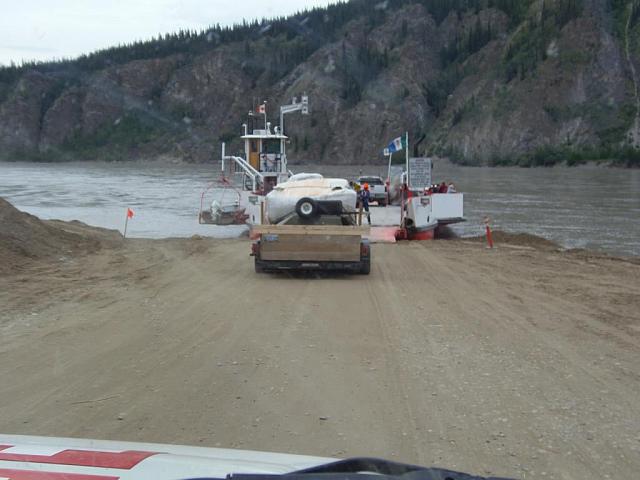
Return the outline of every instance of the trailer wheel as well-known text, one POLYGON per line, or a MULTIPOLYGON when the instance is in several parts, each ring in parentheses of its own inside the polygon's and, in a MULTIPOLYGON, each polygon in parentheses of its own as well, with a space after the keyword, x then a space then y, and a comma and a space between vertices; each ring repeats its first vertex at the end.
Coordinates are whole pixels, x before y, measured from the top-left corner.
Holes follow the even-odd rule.
POLYGON ((371 264, 370 261, 370 257, 365 258, 367 259, 362 259, 361 262, 360 270, 360 274, 365 275, 369 275, 370 273, 371 264))
POLYGON ((265 270, 261 262, 256 258, 255 261, 255 272, 258 273, 264 273, 265 271, 265 270))
POLYGON ((312 198, 304 197, 297 202, 296 207, 296 212, 298 216, 304 219, 310 219, 318 215, 318 205, 312 198))

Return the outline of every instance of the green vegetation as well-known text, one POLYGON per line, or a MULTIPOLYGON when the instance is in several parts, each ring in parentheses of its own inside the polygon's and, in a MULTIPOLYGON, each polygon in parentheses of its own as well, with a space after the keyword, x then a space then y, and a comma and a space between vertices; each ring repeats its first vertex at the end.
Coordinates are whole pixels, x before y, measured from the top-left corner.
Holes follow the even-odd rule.
POLYGON ((422 88, 423 94, 428 105, 432 110, 436 118, 440 116, 446 107, 447 103, 449 97, 464 77, 464 69, 457 63, 450 65, 431 81, 427 83, 422 83, 422 88))
MULTIPOLYGON (((496 167, 501 166, 517 166, 526 168, 535 167, 550 167, 558 165, 574 166, 592 162, 628 168, 640 168, 640 150, 629 146, 610 146, 594 147, 588 146, 576 147, 567 145, 559 146, 546 145, 537 148, 531 152, 520 155, 503 155, 495 154, 486 159, 486 164, 496 167)), ((465 157, 461 151, 450 145, 438 150, 434 153, 449 158, 452 162, 462 165, 469 165, 475 166, 479 164, 470 162, 469 158, 465 157)))
POLYGON ((495 8, 504 12, 510 19, 512 26, 517 25, 524 17, 533 0, 423 0, 410 3, 420 3, 428 10, 438 23, 442 22, 449 14, 454 13, 459 16, 466 12, 471 12, 478 13, 481 9, 490 8, 495 8))
POLYGON ((387 48, 381 52, 374 47, 372 45, 366 37, 357 47, 355 58, 347 52, 346 43, 342 43, 342 54, 339 68, 342 85, 342 91, 341 96, 349 106, 355 105, 361 100, 362 92, 367 84, 378 76, 380 72, 389 66, 389 56, 387 48))
POLYGON ((315 51, 316 47, 306 39, 302 37, 289 38, 284 34, 277 37, 268 37, 262 40, 251 43, 250 53, 245 55, 242 67, 243 71, 257 82, 260 78, 267 85, 273 84, 285 76, 296 66, 303 62, 315 51))
POLYGON ((635 55, 636 59, 640 50, 640 0, 634 0, 632 3, 632 8, 630 12, 629 22, 628 39, 629 51, 631 55, 635 55))
MULTIPOLYGON (((243 23, 229 27, 214 25, 202 31, 185 30, 84 55, 79 58, 48 62, 30 62, 0 68, 0 103, 16 93, 15 84, 26 72, 35 71, 45 75, 51 86, 41 98, 40 125, 46 113, 65 89, 86 79, 88 74, 133 61, 179 55, 176 66, 188 65, 195 57, 225 46, 236 64, 252 81, 251 88, 263 95, 322 47, 329 44, 343 45, 335 60, 335 78, 339 83, 339 93, 346 107, 353 107, 361 101, 369 83, 395 67, 400 48, 406 42, 422 38, 422 48, 430 48, 424 28, 419 34, 411 17, 406 16, 395 23, 393 16, 403 7, 421 5, 438 25, 445 21, 464 25, 464 29, 438 52, 440 65, 422 85, 423 107, 425 102, 436 119, 446 113, 439 123, 451 128, 479 110, 475 101, 498 120, 515 108, 518 96, 517 81, 536 75, 541 62, 546 60, 550 43, 559 37, 567 24, 582 14, 584 0, 388 0, 384 1, 352 0, 301 12, 296 15, 243 23), (509 36, 498 68, 489 73, 501 84, 488 105, 472 96, 465 101, 449 99, 463 81, 484 58, 468 60, 495 39, 504 45, 504 22, 501 15, 477 13, 487 9, 497 9, 508 17, 507 32, 509 36), (393 25, 392 35, 381 42, 376 27, 393 25), (446 106, 457 105, 455 110, 446 106)), ((595 98, 578 106, 548 105, 543 106, 551 121, 560 124, 578 116, 587 119, 591 125, 600 125, 596 148, 577 148, 568 138, 564 145, 539 149, 515 159, 493 158, 491 164, 550 165, 562 162, 571 164, 603 159, 626 165, 637 165, 639 155, 635 150, 622 147, 625 135, 634 118, 635 111, 632 105, 609 105, 605 99, 595 98)), ((58 149, 41 153, 21 152, 19 158, 54 158, 62 154, 86 159, 99 152, 118 158, 133 149, 157 140, 168 128, 139 113, 129 113, 113 124, 107 125, 90 135, 74 134, 58 149)), ((615 32, 623 39, 627 22, 631 26, 629 38, 632 52, 640 50, 640 0, 606 0, 613 12, 615 32)), ((554 60, 565 72, 592 60, 590 49, 580 50, 562 49, 554 60)), ((186 116, 199 127, 205 120, 187 99, 183 105, 174 105, 169 113, 180 126, 186 116)), ((311 149, 312 139, 300 136, 293 140, 295 151, 311 149)), ((414 92, 404 85, 397 92, 399 100, 416 101, 414 92)), ((164 88, 157 84, 149 94, 149 100, 160 100, 164 88)), ((223 131, 218 140, 231 142, 235 135, 223 131)), ((427 134, 444 137, 446 130, 427 134)), ((425 129, 421 123, 412 133, 425 129)), ((450 156, 463 160, 454 150, 450 156)))
POLYGON ((497 90, 495 97, 495 101, 493 104, 493 114, 497 117, 505 116, 513 110, 516 106, 516 101, 513 94, 508 86, 504 85, 497 90))
POLYGON ((578 17, 582 11, 582 0, 542 0, 540 15, 529 16, 508 45, 503 60, 504 79, 508 82, 516 78, 523 79, 535 71, 539 63, 547 59, 547 49, 551 41, 558 36, 561 29, 570 21, 578 17))
POLYGON ((60 153, 67 153, 78 158, 90 158, 100 152, 100 157, 112 160, 119 160, 130 157, 126 154, 132 149, 155 139, 162 133, 162 128, 154 122, 135 113, 128 113, 111 124, 103 126, 90 134, 84 134, 77 132, 63 143, 60 149, 60 153))
MULTIPOLYGON (((455 90, 462 79, 470 73, 468 68, 464 64, 465 60, 475 53, 479 51, 493 39, 496 33, 489 22, 484 23, 477 16, 475 24, 462 35, 456 37, 452 43, 443 47, 439 53, 440 60, 443 69, 436 77, 422 86, 424 96, 435 116, 439 117, 446 107, 449 97, 455 90)), ((430 7, 432 11, 442 13, 435 18, 443 19, 445 13, 449 14, 453 10, 445 7, 454 5, 453 11, 459 14, 464 11, 477 13, 480 8, 491 7, 500 9, 508 15, 511 20, 512 25, 516 25, 524 15, 530 2, 524 1, 492 1, 478 2, 462 0, 458 2, 433 2, 430 7)), ((453 125, 457 124, 466 112, 459 108, 453 115, 453 125)))
MULTIPOLYGON (((522 155, 509 162, 508 164, 526 167, 551 166, 564 163, 569 166, 573 166, 589 162, 608 163, 618 166, 629 167, 640 167, 640 150, 630 147, 584 147, 576 148, 565 146, 544 146, 537 149, 530 153, 522 155)), ((501 163, 492 163, 498 165, 501 163)))
MULTIPOLYGON (((20 149, 4 150, 0 152, 0 161, 18 161, 57 162, 77 160, 97 159, 109 161, 123 161, 135 158, 132 154, 144 149, 145 145, 160 139, 179 139, 182 134, 181 125, 171 126, 164 122, 159 121, 141 111, 130 111, 114 121, 100 126, 94 132, 86 134, 77 130, 59 145, 46 148, 42 150, 32 149, 20 149)), ((227 133, 220 136, 220 141, 230 141, 238 135, 227 133)))
POLYGON ((628 20, 631 29, 638 24, 638 20, 640 17, 640 0, 607 0, 613 12, 614 18, 614 34, 621 40, 625 41, 625 33, 627 22, 628 20))
MULTIPOLYGON (((527 154, 508 156, 493 155, 487 162, 491 166, 549 167, 559 165, 575 166, 589 162, 604 163, 622 167, 640 167, 640 150, 630 147, 582 147, 558 146, 542 146, 527 154)), ((465 163, 458 158, 458 163, 465 163)))
POLYGON ((461 122, 463 118, 468 117, 478 110, 477 107, 476 98, 477 97, 473 96, 466 100, 463 105, 457 108, 454 112, 451 121, 451 126, 456 125, 461 122))
POLYGON ((232 132, 226 132, 219 135, 218 140, 222 143, 230 143, 238 136, 236 133, 232 132))
POLYGON ((494 38, 494 34, 490 23, 482 24, 478 16, 475 24, 463 37, 457 37, 451 45, 443 47, 440 53, 440 59, 443 66, 447 66, 452 63, 456 62, 460 63, 470 56, 478 51, 494 38))
MULTIPOLYGON (((212 50, 221 45, 241 44, 244 71, 255 80, 264 75, 264 83, 269 84, 279 80, 323 45, 340 40, 343 34, 342 28, 349 22, 357 18, 364 18, 369 31, 383 23, 389 14, 405 6, 415 4, 422 5, 439 23, 452 13, 459 17, 468 12, 476 13, 485 8, 497 8, 506 13, 515 25, 521 20, 532 0, 387 0, 385 8, 372 8, 369 0, 354 0, 300 12, 293 16, 246 22, 228 27, 216 25, 201 31, 184 30, 150 39, 94 52, 77 58, 48 62, 29 62, 0 68, 0 101, 7 97, 13 84, 29 69, 44 73, 67 74, 78 78, 84 73, 89 73, 136 60, 159 58, 179 54, 183 56, 182 62, 188 62, 190 58, 212 50)), ((365 38, 356 40, 355 55, 344 55, 340 68, 342 87, 342 96, 349 105, 359 102, 365 86, 390 64, 388 49, 379 51, 365 38)), ((444 64, 460 63, 471 54, 478 50, 492 38, 491 26, 478 24, 442 53, 444 64)), ((455 76, 448 72, 430 95, 432 102, 440 106, 443 91, 449 93, 453 87, 451 81, 455 76)), ((408 33, 408 23, 403 21, 398 34, 402 42, 408 33)))
POLYGON ((88 160, 98 158, 102 160, 113 161, 129 160, 133 151, 156 139, 161 135, 170 133, 160 125, 154 124, 151 119, 143 118, 139 114, 131 112, 112 123, 104 125, 91 134, 84 134, 77 132, 65 141, 58 147, 53 147, 43 151, 33 150, 17 150, 0 152, 0 160, 11 161, 59 162, 73 160, 88 160))
POLYGON ((67 86, 66 82, 59 80, 43 94, 40 106, 40 123, 41 123, 47 111, 53 104, 58 97, 63 91, 67 86))
POLYGON ((11 91, 13 87, 13 85, 8 83, 0 83, 0 104, 2 103, 8 98, 11 91))
POLYGON ((593 57, 593 52, 586 50, 567 50, 560 52, 559 57, 558 57, 561 64, 562 64, 568 68, 572 68, 578 65, 583 65, 591 61, 593 57))
MULTIPOLYGON (((185 30, 94 52, 72 59, 44 62, 25 62, 19 65, 14 64, 0 68, 0 100, 8 93, 7 85, 13 85, 26 70, 35 70, 45 74, 67 72, 75 76, 138 60, 161 58, 178 54, 184 55, 186 61, 193 57, 210 51, 221 45, 241 43, 245 57, 257 57, 255 44, 263 39, 271 39, 272 55, 260 58, 249 68, 270 70, 270 78, 278 78, 323 45, 339 40, 342 36, 342 28, 350 21, 361 17, 365 19, 370 30, 383 23, 389 13, 408 5, 415 4, 423 5, 439 24, 451 13, 459 15, 469 11, 477 12, 483 8, 493 7, 503 10, 516 24, 532 0, 386 0, 387 9, 372 8, 370 0, 354 0, 300 12, 295 15, 242 23, 227 27, 215 25, 201 31, 185 30)), ((399 35, 404 38, 408 31, 408 26, 403 22, 399 35)), ((374 58, 369 60, 375 63, 378 59, 374 58)))

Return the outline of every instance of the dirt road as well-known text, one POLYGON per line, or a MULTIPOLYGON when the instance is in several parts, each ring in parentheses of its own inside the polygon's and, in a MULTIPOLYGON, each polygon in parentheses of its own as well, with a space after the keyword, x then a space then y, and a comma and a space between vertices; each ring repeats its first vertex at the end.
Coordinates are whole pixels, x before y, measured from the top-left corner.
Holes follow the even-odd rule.
POLYGON ((0 428, 2 432, 218 446, 341 457, 369 455, 484 474, 510 475, 520 478, 634 478, 640 470, 640 262, 558 250, 541 242, 533 247, 521 241, 489 251, 478 242, 457 240, 374 246, 372 275, 315 277, 258 275, 253 272, 248 241, 189 240, 135 241, 84 256, 35 263, 22 272, 0 277, 0 428))

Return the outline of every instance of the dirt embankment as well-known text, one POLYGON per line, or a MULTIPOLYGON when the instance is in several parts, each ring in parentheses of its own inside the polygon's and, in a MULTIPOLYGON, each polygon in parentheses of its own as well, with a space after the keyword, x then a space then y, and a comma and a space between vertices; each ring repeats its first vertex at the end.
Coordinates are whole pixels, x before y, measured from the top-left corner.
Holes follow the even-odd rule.
MULTIPOLYGON (((590 253, 564 251, 534 238, 496 236, 497 249, 489 251, 477 239, 374 245, 371 276, 286 276, 254 274, 247 240, 129 240, 98 249, 80 248, 81 255, 59 254, 54 242, 48 256, 30 261, 0 277, 0 432, 165 442, 346 457, 367 455, 475 472, 525 478, 634 478, 640 470, 640 266, 634 261, 590 253)), ((60 236, 60 248, 73 250, 79 231, 53 232, 36 221, 34 231, 60 236)), ((5 236, 2 254, 21 255, 5 236)), ((40 254, 42 244, 34 237, 25 241, 40 254)), ((20 222, 36 220, 20 216, 20 222)))
POLYGON ((91 227, 78 222, 43 221, 36 217, 27 213, 19 211, 8 202, 0 197, 0 274, 7 274, 21 269, 36 259, 51 259, 55 257, 75 256, 84 253, 95 252, 105 246, 113 246, 120 243, 121 239, 119 232, 91 227))

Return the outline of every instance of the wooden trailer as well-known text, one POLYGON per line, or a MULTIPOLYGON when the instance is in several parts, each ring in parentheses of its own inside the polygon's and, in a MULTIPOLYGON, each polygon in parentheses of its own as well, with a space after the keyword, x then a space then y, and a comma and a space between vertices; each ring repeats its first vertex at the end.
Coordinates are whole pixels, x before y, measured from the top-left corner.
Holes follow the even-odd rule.
POLYGON ((252 255, 255 259, 255 272, 262 272, 288 270, 298 270, 345 271, 353 273, 370 274, 371 251, 369 241, 364 237, 370 232, 368 227, 349 225, 331 225, 314 224, 310 225, 257 225, 252 228, 252 238, 256 239, 252 246, 252 255))

